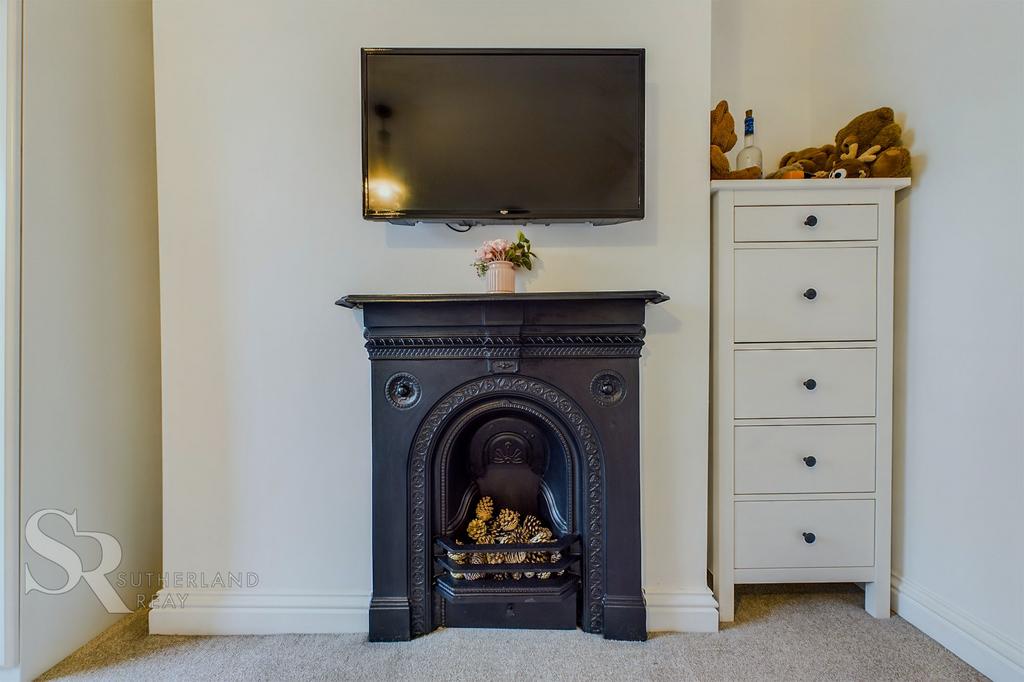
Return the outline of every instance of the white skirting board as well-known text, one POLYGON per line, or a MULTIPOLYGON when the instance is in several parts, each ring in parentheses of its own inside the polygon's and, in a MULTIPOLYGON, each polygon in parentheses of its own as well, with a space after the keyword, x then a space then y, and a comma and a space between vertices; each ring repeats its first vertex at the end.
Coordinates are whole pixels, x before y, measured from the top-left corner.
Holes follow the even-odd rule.
POLYGON ((948 603, 930 590, 894 574, 892 578, 892 602, 894 610, 903 618, 948 649, 963 660, 996 682, 1024 680, 1024 643, 1014 642, 978 622, 958 608, 948 603))
MULTIPOLYGON (((247 592, 243 590, 177 590, 173 589, 161 590, 153 601, 150 616, 150 633, 156 634, 219 635, 309 633, 364 633, 368 631, 368 613, 369 595, 364 593, 336 593, 332 594, 247 592)), ((710 592, 658 592, 646 591, 648 630, 654 631, 714 632, 718 630, 717 604, 710 592)))
POLYGON ((649 631, 702 632, 717 632, 719 628, 719 618, 718 605, 710 589, 698 592, 664 592, 645 590, 645 597, 647 609, 647 626, 649 631))
POLYGON ((365 593, 273 593, 239 590, 184 590, 171 588, 161 590, 151 605, 149 620, 151 634, 222 635, 316 633, 367 633, 369 596, 365 593))

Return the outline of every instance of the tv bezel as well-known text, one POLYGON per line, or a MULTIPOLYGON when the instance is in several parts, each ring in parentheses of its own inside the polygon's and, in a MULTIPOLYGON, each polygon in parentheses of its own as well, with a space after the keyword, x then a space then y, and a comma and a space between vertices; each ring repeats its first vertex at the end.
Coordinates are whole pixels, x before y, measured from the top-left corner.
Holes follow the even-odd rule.
POLYGON ((645 48, 381 48, 361 48, 362 193, 363 220, 413 226, 417 223, 450 223, 466 226, 487 224, 586 223, 605 225, 644 219, 645 208, 645 48), (370 211, 368 191, 367 96, 367 58, 379 54, 416 55, 562 55, 631 56, 639 58, 638 135, 638 180, 639 194, 637 208, 608 210, 582 209, 536 213, 520 210, 503 216, 498 208, 492 212, 482 213, 478 211, 452 211, 441 214, 434 210, 402 210, 391 212, 370 211))

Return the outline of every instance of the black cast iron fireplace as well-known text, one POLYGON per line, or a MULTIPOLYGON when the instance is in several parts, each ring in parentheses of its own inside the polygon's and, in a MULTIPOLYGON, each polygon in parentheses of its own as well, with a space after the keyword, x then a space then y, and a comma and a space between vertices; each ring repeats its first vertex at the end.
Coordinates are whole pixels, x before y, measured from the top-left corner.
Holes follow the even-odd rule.
POLYGON ((669 298, 658 291, 626 292, 471 295, 348 295, 338 305, 363 308, 366 346, 371 362, 372 418, 373 591, 370 608, 370 641, 406 640, 441 627, 578 628, 613 639, 645 640, 646 614, 641 585, 639 443, 639 358, 643 344, 645 305, 669 298), (552 534, 546 543, 474 544, 459 538, 478 500, 486 496, 503 506, 537 518, 552 534), (465 556, 490 558, 471 568, 455 560, 465 556))

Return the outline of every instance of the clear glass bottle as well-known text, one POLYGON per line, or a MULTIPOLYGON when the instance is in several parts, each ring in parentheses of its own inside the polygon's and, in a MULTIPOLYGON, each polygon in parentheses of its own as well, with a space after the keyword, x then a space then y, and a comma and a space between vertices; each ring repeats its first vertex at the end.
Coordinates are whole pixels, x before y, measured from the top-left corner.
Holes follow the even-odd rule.
POLYGON ((754 122, 752 110, 746 110, 744 124, 744 146, 737 155, 736 168, 743 169, 755 166, 763 170, 762 153, 760 149, 754 145, 754 122))

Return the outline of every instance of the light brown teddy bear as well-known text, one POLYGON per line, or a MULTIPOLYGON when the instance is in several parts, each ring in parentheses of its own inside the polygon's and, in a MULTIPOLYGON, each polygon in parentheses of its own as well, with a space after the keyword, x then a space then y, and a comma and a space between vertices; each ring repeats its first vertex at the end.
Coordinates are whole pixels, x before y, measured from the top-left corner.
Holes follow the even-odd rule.
POLYGON ((909 150, 902 146, 902 128, 894 120, 893 110, 888 107, 883 107, 860 114, 836 133, 836 158, 832 159, 830 164, 833 171, 845 168, 849 177, 909 177, 911 173, 911 156, 909 150), (853 169, 847 167, 851 161, 856 165, 862 161, 864 166, 853 169), (859 154, 850 152, 857 148, 863 151, 859 154), (871 160, 862 159, 866 153, 871 160))
POLYGON ((830 161, 835 153, 835 145, 827 144, 819 147, 809 147, 801 150, 788 152, 779 161, 779 169, 799 169, 806 173, 812 174, 822 171, 828 171, 831 166, 830 161))
POLYGON ((877 159, 871 164, 871 176, 876 177, 911 177, 911 156, 909 150, 905 147, 900 146, 889 148, 877 155, 877 159))
POLYGON ((728 103, 723 99, 711 112, 710 179, 750 179, 759 178, 761 174, 761 168, 755 167, 732 171, 726 153, 732 149, 738 140, 735 131, 735 122, 728 109, 728 103))
POLYGON ((883 107, 860 114, 838 131, 835 137, 835 144, 840 154, 849 154, 850 138, 863 149, 878 146, 880 150, 884 150, 902 145, 902 130, 899 124, 894 121, 894 111, 889 107, 883 107))
MULTIPOLYGON (((902 146, 902 128, 894 120, 893 110, 888 107, 882 107, 875 110, 866 112, 856 117, 837 133, 836 138, 837 151, 840 156, 849 154, 851 145, 856 144, 862 149, 878 148, 874 153, 875 159, 867 165, 870 177, 909 177, 911 173, 911 158, 909 150, 902 146)), ((840 166, 841 159, 836 159, 833 164, 834 168, 840 166)))

